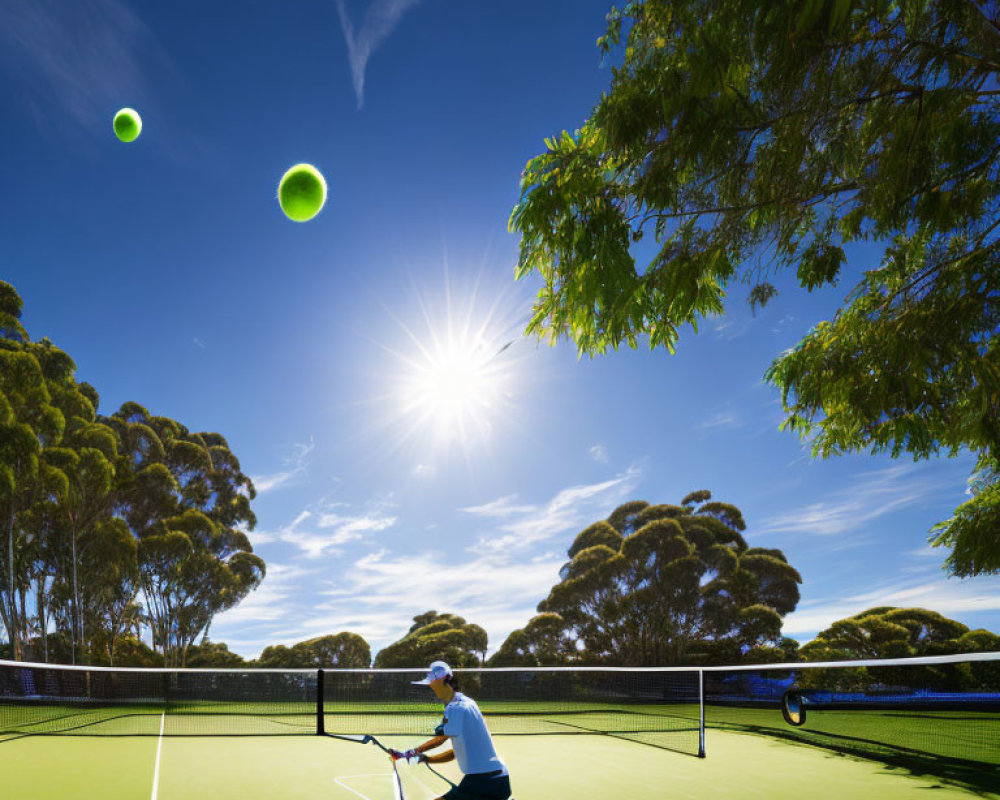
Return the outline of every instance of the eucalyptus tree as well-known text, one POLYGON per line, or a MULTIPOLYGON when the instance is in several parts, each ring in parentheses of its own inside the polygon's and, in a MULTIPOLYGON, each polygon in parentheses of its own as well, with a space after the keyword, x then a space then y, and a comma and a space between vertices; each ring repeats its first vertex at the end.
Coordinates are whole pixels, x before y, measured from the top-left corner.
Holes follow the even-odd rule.
POLYGON ((41 651, 36 647, 30 656, 32 660, 49 661, 49 627, 54 623, 58 629, 61 619, 65 618, 67 631, 69 616, 60 614, 65 604, 60 605, 58 586, 61 577, 59 543, 57 537, 53 535, 58 517, 57 498, 65 496, 67 489, 64 475, 59 490, 49 499, 35 502, 18 516, 18 526, 24 541, 28 546, 23 552, 25 559, 21 562, 19 571, 35 585, 32 591, 34 608, 33 631, 37 639, 41 639, 41 651))
POLYGON ((635 665, 668 665, 703 659, 720 650, 756 647, 779 643, 782 618, 798 604, 800 576, 778 549, 750 548, 741 534, 746 525, 737 507, 712 501, 709 491, 698 491, 687 495, 680 505, 651 505, 639 500, 621 506, 607 518, 581 530, 568 550, 569 560, 560 571, 561 580, 538 606, 540 612, 558 614, 564 622, 562 634, 573 637, 577 660, 635 665))
POLYGON ((55 554, 59 578, 71 580, 70 600, 72 607, 70 615, 71 660, 76 660, 78 645, 87 651, 87 632, 97 633, 93 620, 88 620, 85 609, 88 603, 85 597, 92 587, 104 581, 103 572, 114 568, 104 563, 91 561, 91 569, 81 571, 81 558, 99 535, 98 528, 109 523, 112 517, 117 443, 114 431, 100 421, 97 414, 99 399, 97 392, 88 384, 76 381, 76 366, 70 357, 45 338, 32 346, 44 373, 52 404, 57 408, 63 422, 63 431, 58 445, 46 448, 46 460, 54 466, 65 479, 65 490, 49 508, 47 533, 50 551, 55 554))
POLYGON ((2 580, 0 587, 0 614, 7 632, 14 658, 20 658, 26 620, 22 604, 19 610, 18 596, 23 597, 28 575, 21 550, 25 543, 18 530, 20 515, 30 507, 39 478, 42 446, 37 426, 38 422, 51 428, 56 426, 53 416, 44 414, 32 425, 34 412, 48 400, 43 378, 36 359, 25 351, 0 348, 0 505, 5 541, 2 580))
POLYGON ((256 491, 223 437, 216 433, 193 433, 173 419, 152 415, 137 403, 127 403, 107 420, 125 447, 117 509, 137 539, 140 581, 155 645, 160 648, 168 664, 184 664, 186 650, 208 628, 215 614, 234 606, 264 579, 265 563, 254 554, 246 532, 256 523, 250 504, 256 491))
POLYGON ((245 659, 237 653, 230 651, 226 643, 203 640, 203 641, 190 647, 187 654, 186 665, 191 668, 234 668, 247 666, 245 659))
POLYGON ((55 627, 54 651, 75 661, 78 654, 115 663, 119 640, 130 655, 149 662, 138 630, 148 619, 155 640, 170 664, 183 663, 185 650, 210 623, 213 615, 236 604, 263 579, 265 563, 253 553, 246 533, 256 522, 249 505, 255 491, 225 439, 217 433, 193 433, 172 419, 152 416, 139 405, 128 403, 110 417, 98 416, 99 396, 91 386, 76 380, 73 360, 46 339, 33 343, 20 323, 22 300, 9 284, 0 282, 0 527, 0 615, 14 657, 21 658, 29 635, 39 635, 48 659, 50 625, 55 627))
POLYGON ((37 363, 34 370, 15 353, 29 337, 20 322, 23 305, 21 298, 8 283, 0 282, 0 359, 0 494, 3 521, 6 534, 6 546, 0 585, 0 617, 7 631, 12 658, 20 658, 21 632, 16 604, 17 572, 15 557, 14 527, 18 509, 17 496, 24 472, 30 477, 37 469, 39 444, 30 427, 18 419, 18 398, 24 394, 24 382, 37 385, 37 363), (20 380, 12 374, 18 368, 22 375, 20 380))
MULTIPOLYGON (((801 659, 807 661, 841 661, 993 651, 1000 647, 1000 636, 982 629, 971 630, 964 624, 927 609, 889 607, 872 608, 833 623, 800 649, 801 659)), ((913 665, 902 667, 857 667, 805 670, 800 677, 804 688, 857 689, 874 682, 898 686, 921 686, 948 690, 990 687, 1000 676, 996 663, 973 663, 913 665)))
POLYGON ((976 641, 976 636, 962 641, 970 631, 966 625, 929 609, 886 607, 873 608, 833 623, 800 649, 802 659, 809 661, 822 661, 938 655, 965 652, 963 645, 976 641))
POLYGON ((0 574, 0 616, 7 631, 13 657, 21 658, 23 644, 28 635, 29 615, 26 598, 30 588, 40 543, 35 533, 23 531, 25 515, 35 505, 57 497, 66 490, 65 478, 52 464, 49 455, 63 433, 66 418, 53 401, 49 378, 51 355, 58 352, 48 343, 32 344, 20 323, 21 300, 10 285, 0 282, 0 520, 3 526, 5 543, 0 574))
POLYGON ((314 638, 300 643, 292 647, 293 654, 298 647, 307 658, 306 667, 358 668, 367 668, 371 666, 372 658, 370 646, 366 640, 358 634, 346 631, 314 638))
POLYGON ((139 589, 138 544, 121 518, 112 518, 95 524, 88 530, 80 564, 86 579, 87 590, 82 603, 82 618, 90 624, 92 651, 101 651, 101 661, 106 653, 108 665, 116 665, 117 645, 122 637, 141 620, 142 610, 137 598, 139 589))
POLYGON ((405 667, 421 667, 435 660, 443 660, 453 667, 469 667, 480 666, 483 662, 488 643, 486 631, 478 625, 466 622, 463 617, 447 613, 441 614, 432 610, 416 616, 413 624, 405 636, 383 649, 376 655, 374 666, 380 668, 405 667))
MULTIPOLYGON (((94 572, 81 570, 81 557, 101 539, 100 526, 110 521, 112 509, 117 445, 114 435, 110 428, 85 417, 74 417, 69 422, 66 436, 58 453, 58 467, 67 476, 68 488, 65 498, 57 504, 58 514, 58 530, 68 537, 68 561, 63 562, 72 582, 72 625, 73 659, 75 664, 77 644, 87 647, 87 628, 81 591, 81 581, 87 592, 92 584, 101 581, 100 572, 112 566, 88 559, 87 563, 94 572)), ((92 417, 97 414, 91 409, 92 417)))
POLYGON ((559 614, 548 612, 534 616, 525 627, 511 632, 497 651, 489 658, 488 665, 492 667, 527 666, 559 666, 569 664, 579 655, 573 638, 567 634, 565 621, 559 614))
MULTIPOLYGON (((978 455, 977 474, 996 471, 1000 454, 1000 100, 997 90, 1000 6, 963 0, 773 0, 635 0, 611 11, 600 49, 617 60, 610 89, 578 132, 547 139, 547 150, 528 162, 510 227, 522 235, 517 276, 537 272, 543 280, 528 331, 554 338, 565 334, 589 355, 641 340, 672 350, 683 326, 724 311, 730 283, 746 281, 752 305, 764 305, 776 292, 777 275, 791 269, 800 288, 810 291, 839 281, 851 252, 853 274, 864 274, 832 320, 818 324, 768 368, 767 379, 780 389, 787 417, 782 427, 813 439, 813 453, 824 457, 856 450, 922 457, 968 450, 978 455)), ((1000 488, 994 482, 935 530, 934 541, 952 550, 947 565, 958 576, 1000 571, 1000 488)))
POLYGON ((365 639, 358 634, 350 632, 343 632, 314 638, 290 646, 280 645, 266 647, 253 666, 275 668, 350 668, 363 669, 371 666, 371 653, 370 646, 365 639))

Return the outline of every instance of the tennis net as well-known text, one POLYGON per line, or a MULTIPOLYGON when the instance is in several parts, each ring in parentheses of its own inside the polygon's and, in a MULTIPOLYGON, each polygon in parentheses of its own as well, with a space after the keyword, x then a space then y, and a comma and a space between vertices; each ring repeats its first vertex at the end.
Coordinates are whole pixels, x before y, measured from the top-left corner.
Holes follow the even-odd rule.
POLYGON ((1000 654, 994 653, 904 659, 813 663, 705 669, 705 699, 708 727, 772 736, 875 760, 922 774, 933 774, 983 791, 1000 792, 1000 654), (797 713, 782 714, 783 701, 797 713))
MULTIPOLYGON (((154 735, 162 735, 285 735, 326 733, 344 735, 430 735, 442 719, 442 707, 427 687, 411 685, 425 670, 202 670, 75 667, 0 661, 0 734, 121 736, 154 735)), ((601 734, 636 740, 698 755, 703 748, 699 670, 584 668, 548 669, 456 669, 460 689, 476 699, 496 734, 601 734)))
MULTIPOLYGON (((460 690, 477 700, 495 734, 601 734, 697 755, 705 755, 705 727, 772 736, 873 759, 969 783, 985 790, 1000 791, 1000 653, 927 658, 695 668, 509 668, 456 670, 460 690), (803 710, 799 726, 784 721, 781 701, 790 691, 803 710)), ((0 661, 0 734, 121 735, 159 735, 162 721, 164 735, 429 735, 441 721, 442 708, 427 687, 410 685, 425 669, 399 670, 188 670, 73 667, 0 661)))

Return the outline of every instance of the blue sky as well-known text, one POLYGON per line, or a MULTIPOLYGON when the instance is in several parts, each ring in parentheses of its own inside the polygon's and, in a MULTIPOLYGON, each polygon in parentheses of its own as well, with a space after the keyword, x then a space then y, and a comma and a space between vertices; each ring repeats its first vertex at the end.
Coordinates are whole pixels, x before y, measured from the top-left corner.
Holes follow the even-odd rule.
POLYGON ((761 382, 768 363, 838 306, 855 276, 878 254, 855 251, 842 285, 806 295, 782 279, 782 292, 763 312, 751 316, 742 284, 732 287, 729 313, 684 333, 677 353, 630 351, 581 360, 568 342, 552 347, 519 337, 538 281, 512 282, 518 242, 506 229, 522 168, 550 135, 578 127, 611 80, 595 46, 610 5, 606 0, 510 0, 494 4, 431 0, 299 0, 294 3, 0 0, 0 114, 5 191, 0 196, 0 277, 14 285, 26 302, 25 323, 33 338, 49 337, 76 360, 79 378, 96 385, 106 414, 132 399, 195 430, 221 431, 257 484, 255 549, 268 562, 268 576, 255 594, 214 622, 210 637, 249 657, 266 646, 344 630, 360 632, 378 649, 406 632, 412 616, 429 609, 460 614, 488 629, 491 649, 528 620, 554 581, 575 533, 629 499, 673 503, 702 487, 744 510, 751 544, 782 549, 804 578, 800 608, 786 619, 785 633, 805 642, 831 621, 875 605, 925 606, 977 627, 1000 630, 1000 579, 947 580, 926 532, 963 500, 971 457, 914 463, 864 455, 814 462, 796 437, 776 431, 782 416, 776 391, 761 382), (288 167, 303 160, 323 170, 331 190, 317 219, 299 225, 284 218, 275 200, 277 180, 288 167), (468 360, 477 379, 460 407, 443 407, 441 363, 450 357, 468 360), (145 125, 139 141, 125 146, 111 135, 111 117, 122 105, 139 109, 145 125))

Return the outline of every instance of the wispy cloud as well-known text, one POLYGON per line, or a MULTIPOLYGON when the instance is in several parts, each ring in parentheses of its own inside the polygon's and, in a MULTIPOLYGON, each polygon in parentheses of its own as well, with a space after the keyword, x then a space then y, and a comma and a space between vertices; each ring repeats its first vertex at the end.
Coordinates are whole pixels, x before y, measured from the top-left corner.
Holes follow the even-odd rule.
POLYGON ((596 444, 589 448, 588 453, 593 460, 599 463, 608 463, 608 455, 605 447, 600 444, 596 444))
POLYGON ((941 548, 932 546, 931 544, 927 544, 922 547, 904 552, 907 555, 922 558, 933 558, 939 562, 946 551, 941 548))
POLYGON ((482 504, 458 509, 463 537, 457 540, 435 523, 424 528, 432 531, 413 552, 399 552, 399 537, 380 540, 380 532, 400 527, 393 497, 376 497, 360 510, 345 504, 320 503, 300 511, 291 523, 279 529, 253 535, 273 547, 293 546, 292 556, 285 551, 277 560, 286 566, 270 572, 259 590, 239 607, 240 614, 227 613, 224 626, 213 626, 213 634, 236 646, 243 655, 253 655, 269 644, 297 642, 317 635, 347 630, 362 634, 376 652, 405 633, 415 615, 431 609, 459 614, 488 630, 491 649, 496 649, 511 631, 526 624, 558 579, 558 570, 566 559, 566 548, 580 529, 610 513, 621 502, 633 498, 644 471, 634 466, 601 482, 569 486, 554 492, 547 502, 521 503, 513 493, 482 504), (427 547, 430 540, 442 543, 441 547, 427 547), (468 532, 470 518, 476 527, 468 532))
POLYGON ((306 473, 308 457, 315 448, 315 443, 311 438, 308 443, 301 443, 294 445, 292 455, 285 460, 286 469, 275 473, 252 476, 251 478, 258 495, 262 494, 289 483, 295 478, 306 473))
POLYGON ((411 474, 418 478, 427 479, 433 478, 436 474, 436 469, 433 465, 418 463, 411 469, 411 474))
POLYGON ((319 572, 318 568, 306 568, 299 565, 272 563, 267 564, 265 577, 260 586, 236 607, 216 616, 212 626, 217 629, 231 626, 243 630, 256 624, 264 624, 283 620, 288 614, 287 606, 289 602, 298 599, 300 581, 319 572))
POLYGON ((397 518, 387 514, 384 505, 380 504, 363 512, 354 514, 324 511, 316 513, 308 510, 301 512, 292 523, 276 533, 276 539, 297 546, 308 559, 316 559, 325 555, 338 553, 338 548, 348 543, 364 538, 366 534, 384 531, 395 525, 397 518))
POLYGON ((429 609, 458 614, 486 628, 490 636, 491 649, 496 649, 511 630, 524 625, 535 613, 535 607, 558 579, 558 570, 565 559, 552 556, 524 561, 510 559, 504 554, 462 556, 429 554, 393 557, 381 550, 357 560, 335 587, 322 592, 327 599, 317 607, 318 613, 303 622, 303 636, 341 628, 357 631, 379 647, 405 634, 412 617, 429 609))
POLYGON ((829 499, 796 508, 784 513, 765 518, 760 525, 755 527, 754 534, 785 533, 832 535, 855 531, 867 523, 904 508, 940 499, 940 479, 921 478, 917 476, 917 468, 909 464, 902 464, 875 471, 863 472, 854 486, 830 494, 829 499))
POLYGON ((749 313, 744 313, 717 318, 713 324, 713 334, 715 339, 721 341, 731 341, 742 337, 749 331, 753 323, 753 318, 749 313))
POLYGON ((462 508, 461 510, 467 513, 479 516, 504 518, 512 515, 530 513, 535 511, 537 507, 533 505, 516 505, 517 494, 511 494, 481 505, 462 508))
POLYGON ((515 495, 504 497, 483 506, 463 509, 469 513, 497 517, 513 517, 488 536, 482 538, 476 547, 477 552, 487 552, 523 550, 559 534, 577 530, 607 515, 613 508, 631 497, 642 475, 640 467, 633 466, 610 480, 601 483, 569 487, 560 491, 544 506, 527 505, 513 506, 515 495))
POLYGON ((796 320, 793 315, 786 314, 774 323, 771 328, 771 333, 781 333, 796 320))
POLYGON ((730 411, 726 411, 715 414, 707 420, 695 426, 700 430, 723 429, 732 429, 740 427, 742 423, 738 415, 730 411))
POLYGON ((363 106, 365 75, 367 63, 373 51, 388 37, 406 11, 417 4, 420 0, 373 0, 368 8, 360 28, 356 30, 349 17, 344 0, 335 0, 347 47, 350 67, 359 109, 363 106))
POLYGON ((913 607, 927 608, 960 620, 965 613, 1000 611, 1000 580, 993 578, 966 580, 939 578, 929 580, 925 577, 890 583, 867 592, 836 598, 804 603, 784 620, 783 632, 789 635, 814 635, 836 621, 859 613, 869 608, 880 606, 913 607))
POLYGON ((6 59, 12 67, 22 73, 21 85, 33 88, 30 100, 40 118, 51 119, 51 115, 41 105, 53 101, 77 122, 96 133, 110 134, 111 117, 120 106, 133 104, 143 89, 143 67, 155 49, 145 25, 127 5, 119 0, 33 0, 29 2, 8 2, 3 4, 3 23, 0 27, 0 60, 6 59))
POLYGON ((302 622, 301 637, 342 629, 359 631, 377 650, 405 633, 413 616, 429 609, 459 614, 488 630, 492 649, 497 648, 510 631, 527 623, 558 578, 559 567, 566 561, 565 548, 577 530, 607 515, 615 506, 633 496, 642 471, 636 466, 604 482, 562 488, 545 504, 518 504, 516 495, 504 496, 485 504, 459 509, 497 528, 480 532, 478 541, 464 550, 451 547, 446 555, 433 551, 410 555, 397 555, 381 548, 353 562, 322 594, 327 598, 302 622), (556 546, 536 546, 561 536, 565 539, 556 546))

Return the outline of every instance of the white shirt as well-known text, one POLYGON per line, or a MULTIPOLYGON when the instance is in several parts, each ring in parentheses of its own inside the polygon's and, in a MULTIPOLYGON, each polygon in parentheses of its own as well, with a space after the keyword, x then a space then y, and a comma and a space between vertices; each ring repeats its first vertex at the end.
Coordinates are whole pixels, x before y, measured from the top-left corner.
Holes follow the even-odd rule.
POLYGON ((451 738, 453 748, 459 767, 464 774, 486 773, 502 770, 502 775, 508 774, 505 766, 498 756, 481 712, 475 701, 456 691, 452 700, 445 706, 443 733, 451 738))

